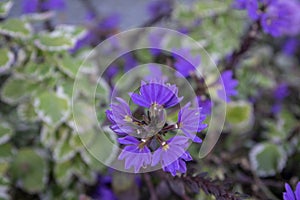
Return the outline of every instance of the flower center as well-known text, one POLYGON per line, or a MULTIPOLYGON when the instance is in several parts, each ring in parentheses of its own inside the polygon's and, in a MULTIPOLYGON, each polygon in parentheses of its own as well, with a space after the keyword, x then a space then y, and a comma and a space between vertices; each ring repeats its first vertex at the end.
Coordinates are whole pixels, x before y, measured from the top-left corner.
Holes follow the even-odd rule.
POLYGON ((128 122, 132 122, 133 121, 131 117, 128 115, 127 114, 124 118, 124 121, 128 122))
POLYGON ((163 148, 163 150, 167 151, 169 148, 169 146, 166 142, 166 144, 164 144, 162 148, 163 148))

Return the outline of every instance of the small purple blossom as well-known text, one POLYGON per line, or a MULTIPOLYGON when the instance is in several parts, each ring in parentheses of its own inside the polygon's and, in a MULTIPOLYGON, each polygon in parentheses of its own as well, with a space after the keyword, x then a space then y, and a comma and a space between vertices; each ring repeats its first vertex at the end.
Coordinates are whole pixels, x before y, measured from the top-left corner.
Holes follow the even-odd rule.
POLYGON ((261 19, 261 24, 264 31, 264 32, 276 37, 284 35, 290 35, 292 36, 298 34, 300 31, 300 16, 299 12, 300 8, 300 5, 299 1, 293 0, 286 1, 284 0, 276 0, 278 1, 273 1, 267 8, 261 19))
POLYGON ((145 167, 151 163, 151 155, 152 155, 149 148, 137 139, 134 137, 130 136, 126 136, 126 137, 117 139, 121 145, 122 144, 126 145, 119 156, 120 161, 121 160, 125 159, 125 169, 130 169, 128 168, 134 167, 135 174, 139 171, 141 167, 145 167))
POLYGON ((92 195, 93 199, 98 200, 115 200, 117 199, 114 193, 109 185, 112 183, 112 179, 110 175, 100 176, 99 174, 97 183, 96 188, 92 195))
POLYGON ((147 10, 151 17, 152 18, 163 15, 167 15, 168 14, 172 11, 172 6, 173 8, 172 2, 169 0, 154 0, 149 3, 147 7, 147 10))
POLYGON ((175 161, 169 165, 164 167, 163 168, 164 171, 169 172, 173 175, 171 176, 175 176, 178 171, 181 173, 186 173, 187 170, 186 165, 186 161, 190 161, 193 160, 190 154, 186 151, 182 156, 175 161))
POLYGON ((115 78, 115 76, 119 71, 119 69, 117 65, 110 65, 106 71, 106 74, 105 74, 108 80, 111 80, 114 76, 115 78))
POLYGON ((186 153, 185 147, 186 149, 188 145, 189 138, 188 138, 184 136, 174 136, 174 137, 170 139, 158 149, 154 152, 152 162, 152 164, 150 165, 154 166, 160 163, 165 171, 167 171, 171 172, 174 177, 176 173, 173 173, 180 170, 181 173, 187 172, 186 171, 185 165, 181 164, 178 159, 181 158, 183 162, 183 160, 191 160, 189 159, 184 159, 191 156, 187 156, 183 155, 186 153))
POLYGON ((117 29, 120 24, 120 20, 121 18, 119 14, 111 14, 107 16, 102 19, 98 24, 98 28, 100 29, 107 30, 111 29, 111 30, 113 29, 117 29))
POLYGON ((274 98, 279 101, 281 101, 289 95, 289 91, 288 86, 286 83, 280 83, 275 89, 273 93, 274 98))
POLYGON ((298 39, 296 38, 291 38, 287 40, 284 44, 282 49, 284 54, 291 56, 295 54, 297 52, 299 45, 300 44, 298 39))
POLYGON ((184 134, 194 142, 201 143, 202 141, 195 133, 199 132, 206 128, 208 126, 205 124, 201 124, 204 120, 205 119, 205 115, 202 115, 201 112, 201 108, 190 108, 191 103, 187 103, 180 111, 178 115, 178 122, 177 122, 179 129, 183 131, 184 134))
POLYGON ((191 73, 193 73, 200 64, 201 63, 201 59, 200 55, 195 55, 197 56, 192 55, 190 49, 184 48, 180 48, 182 49, 174 49, 173 52, 173 56, 175 57, 176 61, 174 65, 177 71, 177 76, 182 76, 187 77, 191 75, 191 73))
POLYGON ((23 0, 22 3, 22 9, 23 13, 27 14, 28 13, 32 13, 37 12, 39 4, 39 0, 23 0))
POLYGON ((114 103, 110 105, 111 109, 106 111, 106 115, 112 124, 110 127, 113 131, 119 135, 127 135, 127 134, 132 132, 133 131, 130 122, 132 122, 132 114, 130 110, 129 106, 124 100, 120 98, 115 98, 118 100, 119 104, 116 104, 114 103))
POLYGON ((297 183, 299 184, 297 184, 295 192, 292 189, 288 183, 285 184, 286 193, 285 191, 283 194, 283 199, 286 200, 300 200, 300 182, 297 183))
POLYGON ((253 20, 257 20, 260 16, 259 8, 259 4, 258 0, 236 0, 233 5, 234 8, 239 9, 246 9, 248 13, 248 16, 253 20))
POLYGON ((65 9, 65 4, 64 0, 48 0, 41 2, 38 0, 23 0, 22 5, 22 9, 24 14, 31 13, 40 12, 50 10, 61 10, 65 9), (40 9, 42 10, 39 10, 40 9))
MULTIPOLYGON (((106 37, 116 32, 120 23, 120 16, 117 14, 112 14, 103 18, 99 21, 98 21, 96 16, 95 13, 89 12, 86 15, 85 19, 85 23, 88 24, 89 30, 87 34, 81 39, 76 42, 75 46, 71 51, 71 53, 74 53, 80 49, 84 47, 89 45, 94 46, 98 45, 101 41, 101 37, 102 35, 106 37)), ((113 39, 109 40, 113 42, 113 39)))
POLYGON ((63 0, 48 0, 44 2, 43 3, 43 9, 48 10, 61 10, 65 9, 65 1, 63 0))
POLYGON ((126 72, 138 65, 138 61, 134 58, 132 54, 128 53, 130 54, 127 54, 123 56, 124 60, 124 71, 126 72))
POLYGON ((195 98, 194 105, 197 105, 195 106, 201 107, 201 113, 204 115, 209 115, 211 114, 212 106, 212 101, 208 98, 203 96, 199 96, 195 98))
POLYGON ((148 83, 144 82, 141 83, 140 93, 138 94, 134 93, 130 93, 131 98, 134 103, 143 107, 149 108, 153 105, 155 104, 165 107, 163 108, 168 108, 177 105, 182 99, 182 97, 178 98, 178 88, 174 85, 166 84, 162 82, 161 83, 159 82, 153 81, 148 83))
POLYGON ((236 96, 238 94, 236 88, 238 84, 238 81, 234 79, 233 80, 233 76, 232 71, 228 70, 222 73, 219 79, 219 83, 223 86, 222 87, 224 86, 225 94, 224 93, 222 90, 223 88, 217 91, 219 97, 225 101, 228 102, 230 101, 230 97, 232 96, 236 96))
POLYGON ((272 113, 276 114, 280 112, 282 108, 282 103, 285 98, 289 95, 289 92, 288 85, 284 83, 282 83, 278 85, 273 92, 273 94, 275 101, 274 105, 272 107, 272 113))

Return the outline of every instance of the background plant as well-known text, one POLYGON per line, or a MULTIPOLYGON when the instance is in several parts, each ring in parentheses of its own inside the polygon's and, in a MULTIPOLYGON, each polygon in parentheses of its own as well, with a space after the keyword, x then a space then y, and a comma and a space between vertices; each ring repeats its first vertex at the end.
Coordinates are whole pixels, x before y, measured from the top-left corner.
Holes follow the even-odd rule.
MULTIPOLYGON (((55 11, 68 8, 69 1, 35 1, 37 6, 23 7, 23 14, 12 16, 8 12, 21 2, 5 0, 0 2, 0 85, 1 89, 0 114, 0 199, 114 199, 142 199, 146 198, 159 199, 173 198, 178 199, 281 199, 285 181, 295 186, 299 179, 300 142, 299 138, 300 126, 299 122, 300 112, 299 79, 300 75, 299 60, 299 31, 298 15, 289 15, 293 30, 288 26, 280 27, 279 34, 275 29, 264 24, 264 18, 281 3, 271 4, 266 1, 252 1, 258 4, 249 4, 250 1, 197 1, 186 4, 179 1, 151 1, 145 11, 145 15, 149 15, 149 19, 138 27, 157 26, 171 28, 186 34, 201 43, 218 65, 221 72, 229 70, 238 82, 237 93, 227 105, 226 122, 221 138, 213 151, 204 159, 189 163, 186 174, 174 177, 162 171, 157 171, 145 174, 126 174, 107 168, 89 154, 83 146, 74 126, 71 110, 71 102, 72 94, 80 103, 80 107, 75 108, 82 112, 82 121, 79 128, 86 132, 84 139, 97 149, 107 148, 99 136, 94 135, 86 129, 89 122, 88 116, 93 107, 86 93, 88 85, 82 84, 77 95, 73 93, 73 85, 77 72, 87 54, 95 45, 121 30, 119 25, 123 20, 115 14, 101 15, 93 5, 98 2, 83 1, 81 8, 86 10, 87 16, 85 20, 75 25, 56 23, 55 11), (261 15, 253 17, 253 10, 261 15)), ((169 65, 171 67, 181 66, 190 67, 170 53, 145 50, 139 50, 123 56, 112 63, 96 93, 96 104, 102 112, 98 112, 98 120, 104 125, 108 125, 104 112, 108 107, 111 90, 120 76, 136 65, 151 62, 169 65)), ((198 95, 203 101, 210 99, 205 85, 190 74, 188 75, 198 95)), ((195 144, 188 149, 193 157, 198 157, 199 145, 195 144)), ((148 41, 162 43, 168 37, 157 35, 148 41)), ((92 60, 83 62, 93 70, 100 67, 92 60)), ((298 12, 299 1, 293 1, 293 10, 288 13, 298 12)), ((109 135, 112 141, 117 140, 113 133, 109 135)), ((188 51, 187 56, 195 56, 192 51, 188 51)), ((109 160, 116 155, 107 155, 109 160)))

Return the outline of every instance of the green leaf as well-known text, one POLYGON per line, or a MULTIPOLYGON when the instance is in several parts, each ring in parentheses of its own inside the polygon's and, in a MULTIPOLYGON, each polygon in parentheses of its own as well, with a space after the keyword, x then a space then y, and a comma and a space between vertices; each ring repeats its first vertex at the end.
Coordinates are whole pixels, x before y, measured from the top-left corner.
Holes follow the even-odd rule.
POLYGON ((86 103, 88 102, 78 100, 73 106, 73 113, 75 113, 76 121, 76 126, 74 126, 74 129, 80 134, 85 134, 94 128, 97 123, 97 122, 93 116, 92 114, 94 111, 94 106, 90 104, 86 103))
POLYGON ((4 84, 2 88, 1 95, 1 99, 7 103, 11 104, 15 104, 20 102, 25 98, 29 96, 30 96, 31 92, 33 92, 35 87, 35 85, 31 80, 22 78, 20 77, 12 76, 14 77, 9 78, 4 84))
POLYGON ((45 187, 46 180, 47 176, 46 177, 47 168, 46 163, 43 157, 36 151, 32 149, 26 148, 22 149, 20 149, 18 153, 12 162, 10 171, 13 179, 17 181, 20 187, 21 187, 25 190, 30 193, 36 193, 44 189, 45 187))
POLYGON ((9 0, 7 0, 3 2, 0 2, 0 18, 3 18, 7 16, 13 4, 13 2, 9 0))
POLYGON ((195 15, 202 18, 208 17, 212 17, 227 12, 230 7, 230 0, 221 1, 213 0, 203 0, 200 2, 196 2, 191 5, 193 6, 182 4, 177 7, 175 11, 175 16, 181 19, 183 19, 190 20, 195 19, 195 15))
POLYGON ((204 16, 210 16, 210 14, 214 14, 224 12, 228 10, 228 2, 231 2, 227 0, 227 2, 225 1, 207 0, 205 1, 200 2, 202 3, 197 3, 195 6, 195 11, 199 13, 199 15, 204 16))
POLYGON ((68 25, 60 25, 56 27, 56 28, 53 32, 49 33, 46 32, 39 34, 38 38, 35 41, 36 46, 41 49, 47 51, 60 51, 67 50, 71 48, 75 45, 76 41, 85 36, 86 32, 86 31, 83 27, 68 25))
POLYGON ((72 97, 75 98, 76 98, 77 95, 74 94, 74 97, 73 94, 73 90, 74 80, 73 80, 70 78, 63 78, 65 79, 60 79, 58 82, 59 88, 60 86, 62 91, 63 89, 63 93, 65 93, 69 98, 70 100, 72 97))
POLYGON ((56 92, 56 93, 52 91, 45 91, 36 97, 34 101, 34 106, 35 110, 39 117, 41 119, 47 124, 50 126, 56 127, 67 119, 70 113, 70 103, 68 97, 60 91, 56 92))
POLYGON ((35 40, 35 45, 42 50, 47 51, 62 51, 67 50, 71 48, 75 45, 75 43, 72 39, 67 36, 61 35, 59 35, 54 32, 50 33, 41 33, 38 38, 38 39, 35 40))
POLYGON ((55 128, 52 127, 47 125, 48 124, 43 124, 43 126, 41 130, 40 139, 41 143, 46 147, 49 148, 53 146, 55 144, 56 140, 55 128))
POLYGON ((13 153, 13 149, 14 151, 12 144, 8 143, 0 145, 0 163, 6 162, 11 160, 13 153))
POLYGON ((76 26, 70 25, 63 24, 56 26, 56 30, 55 28, 56 33, 62 35, 66 35, 70 37, 71 38, 76 41, 77 40, 82 38, 86 35, 87 31, 84 27, 80 26, 76 26))
POLYGON ((32 102, 28 101, 30 102, 25 102, 21 104, 20 103, 17 109, 18 116, 19 116, 21 120, 28 122, 34 122, 38 120, 38 117, 36 113, 33 105, 32 102))
POLYGON ((226 112, 227 121, 230 123, 236 124, 249 120, 249 119, 251 115, 251 105, 246 102, 242 102, 243 101, 239 102, 230 102, 227 106, 227 114, 226 112))
POLYGON ((281 172, 284 167, 285 167, 287 158, 286 153, 281 146, 275 144, 269 143, 260 143, 253 147, 249 155, 252 169, 261 177, 274 176, 277 172, 281 172))
POLYGON ((226 110, 226 122, 232 132, 244 132, 246 131, 253 125, 254 121, 253 109, 252 105, 248 102, 244 101, 240 101, 236 102, 232 102, 228 103, 226 110))
POLYGON ((62 134, 55 146, 53 156, 55 161, 58 162, 64 162, 74 157, 77 152, 76 149, 75 149, 70 145, 69 136, 71 130, 70 130, 66 128, 62 130, 60 130, 62 134))
POLYGON ((8 69, 9 69, 11 65, 12 65, 14 61, 14 57, 13 53, 8 50, 8 49, 3 48, 1 49, 0 50, 0 74, 4 72, 8 69))
POLYGON ((76 59, 76 58, 71 57, 69 54, 64 54, 64 56, 60 57, 57 58, 58 66, 58 67, 61 71, 67 75, 72 78, 76 78, 75 77, 79 68, 81 64, 81 61, 76 59))
POLYGON ((4 122, 1 122, 0 125, 0 145, 7 142, 11 137, 13 135, 13 131, 11 127, 9 126, 10 125, 4 122))
POLYGON ((23 66, 17 68, 17 72, 21 74, 26 76, 26 78, 34 79, 39 81, 51 76, 52 75, 53 75, 54 68, 53 64, 47 63, 40 63, 30 62, 23 66))
POLYGON ((32 33, 32 29, 30 24, 27 22, 21 19, 14 18, 10 18, 1 23, 0 26, 0 34, 7 35, 13 37, 22 39, 26 39, 30 37, 32 33))
POLYGON ((240 39, 242 35, 244 30, 245 18, 244 14, 238 11, 231 8, 231 0, 222 1, 214 0, 207 0, 203 1, 200 1, 189 6, 179 6, 177 10, 174 11, 174 16, 183 26, 191 29, 192 30, 189 36, 198 41, 201 42, 213 59, 217 60, 222 58, 235 49, 239 47, 240 39), (201 25, 195 25, 195 19, 201 19, 201 25))
POLYGON ((75 157, 72 162, 72 170, 74 174, 86 183, 90 185, 95 183, 97 175, 96 174, 96 173, 89 169, 87 165, 83 162, 80 156, 79 155, 75 157))
MULTIPOLYGON (((97 132, 95 131, 93 139, 88 143, 84 143, 84 140, 83 142, 86 148, 85 151, 81 151, 83 157, 87 154, 89 154, 98 160, 98 162, 102 162, 107 165, 108 165, 114 161, 117 156, 119 148, 118 146, 116 134, 108 127, 104 127, 102 132, 97 132)), ((90 164, 88 160, 89 159, 84 158, 85 162, 86 160, 88 164, 90 164)))
MULTIPOLYGON (((9 162, 0 162, 0 176, 2 177, 6 175, 9 168, 9 162)), ((1 200, 1 196, 0 198, 1 200)))
POLYGON ((71 182, 72 172, 71 167, 72 169, 72 161, 70 160, 67 161, 59 163, 55 163, 54 172, 55 180, 61 185, 66 186, 71 182))

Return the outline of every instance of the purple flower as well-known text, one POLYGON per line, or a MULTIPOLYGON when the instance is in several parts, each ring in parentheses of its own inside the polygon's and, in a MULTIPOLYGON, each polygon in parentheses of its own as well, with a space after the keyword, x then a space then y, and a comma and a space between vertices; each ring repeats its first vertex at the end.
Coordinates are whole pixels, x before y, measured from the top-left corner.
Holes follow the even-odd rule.
POLYGON ((22 3, 22 9, 23 13, 32 13, 37 12, 39 3, 39 0, 23 0, 22 3))
POLYGON ((105 17, 99 22, 98 27, 100 29, 106 30, 109 29, 117 29, 120 23, 120 15, 118 14, 112 14, 110 15, 105 17))
POLYGON ((117 65, 111 65, 107 68, 106 72, 106 76, 108 80, 110 80, 114 78, 112 77, 116 77, 115 76, 119 71, 119 69, 117 65))
POLYGON ((48 10, 61 10, 65 9, 65 4, 64 0, 49 0, 45 1, 42 5, 43 9, 48 10))
POLYGON ((283 47, 283 49, 282 49, 285 54, 290 56, 295 54, 299 46, 299 42, 298 39, 294 38, 289 38, 291 39, 288 39, 285 43, 283 47))
POLYGON ((105 112, 112 125, 110 127, 114 132, 123 137, 118 139, 119 143, 125 146, 119 156, 119 160, 125 160, 125 169, 133 167, 135 172, 140 171, 141 167, 146 167, 150 164, 154 166, 160 163, 164 171, 169 172, 174 176, 177 172, 186 173, 186 162, 193 159, 186 150, 189 144, 190 139, 195 142, 201 143, 203 141, 195 135, 207 126, 202 123, 205 117, 201 112, 201 108, 197 106, 196 108, 190 108, 191 103, 187 103, 183 108, 179 110, 177 123, 168 122, 168 113, 166 109, 178 104, 183 99, 178 97, 178 88, 174 85, 167 84, 162 79, 148 82, 142 82, 139 93, 129 93, 134 104, 147 108, 147 111, 142 114, 135 112, 134 118, 131 112, 128 104, 121 98, 117 98, 118 103, 111 104, 110 109, 105 112), (180 136, 175 136, 168 140, 163 139, 169 132, 173 135, 175 130, 181 130, 180 136), (154 151, 154 154, 151 153, 150 148, 154 151))
POLYGON ((108 175, 104 176, 100 176, 99 174, 98 178, 97 185, 95 190, 92 195, 93 199, 98 200, 115 200, 117 199, 114 193, 110 187, 109 185, 112 183, 112 179, 111 176, 108 175))
POLYGON ((205 115, 210 115, 211 113, 212 105, 212 101, 209 99, 203 96, 199 96, 195 98, 195 100, 194 105, 195 105, 202 108, 201 111, 202 114, 205 115))
POLYGON ((118 141, 121 145, 122 144, 126 145, 119 156, 118 160, 122 160, 125 159, 125 169, 130 169, 128 168, 134 167, 135 174, 139 171, 141 167, 145 167, 151 163, 151 154, 150 150, 145 144, 134 137, 130 136, 125 136, 127 137, 119 138, 118 141))
POLYGON ((137 60, 133 57, 133 55, 129 53, 130 54, 127 54, 123 56, 124 60, 124 71, 126 72, 138 65, 138 64, 137 60))
POLYGON ((177 73, 176 71, 177 76, 182 76, 186 77, 191 75, 191 73, 193 73, 200 64, 201 60, 201 59, 200 55, 194 56, 191 53, 190 49, 184 48, 180 49, 174 49, 173 52, 173 56, 175 57, 176 61, 174 65, 177 71, 177 73))
POLYGON ((204 120, 205 119, 205 115, 200 114, 201 110, 201 108, 189 108, 191 104, 192 103, 188 103, 179 111, 178 118, 178 122, 177 122, 179 129, 183 131, 184 134, 194 142, 201 143, 202 141, 195 133, 199 132, 206 128, 208 126, 205 124, 201 124, 204 120))
POLYGON ((228 70, 222 73, 220 79, 219 77, 219 82, 222 86, 223 87, 224 85, 225 95, 222 91, 223 88, 217 91, 219 97, 225 101, 228 102, 230 101, 230 97, 232 96, 236 96, 238 94, 236 89, 235 89, 238 84, 238 81, 232 78, 233 74, 232 75, 232 71, 228 70))
POLYGON ((144 107, 149 108, 153 105, 158 105, 167 108, 177 105, 182 99, 182 97, 178 98, 178 88, 174 85, 166 84, 163 82, 154 81, 147 83, 142 81, 139 94, 134 93, 130 93, 131 98, 134 103, 140 106, 144 107))
POLYGON ((289 95, 289 92, 287 84, 283 83, 282 83, 278 85, 273 92, 273 95, 275 99, 275 102, 273 106, 272 107, 272 113, 276 114, 280 112, 282 108, 282 102, 284 99, 285 98, 289 95))
POLYGON ((291 36, 298 34, 300 31, 300 16, 299 12, 300 8, 300 4, 298 1, 294 0, 284 1, 286 0, 276 0, 278 1, 274 1, 267 7, 266 12, 262 15, 261 22, 262 27, 265 33, 267 33, 273 36, 274 37, 276 37, 284 35, 293 35, 291 36))
POLYGON ((234 8, 239 9, 246 9, 248 13, 248 16, 253 20, 257 20, 260 16, 259 8, 259 4, 258 0, 236 0, 233 5, 234 8))
POLYGON ((288 183, 285 184, 286 193, 285 191, 283 194, 283 199, 286 200, 300 200, 300 182, 297 183, 299 184, 297 184, 295 192, 292 189, 288 183))
POLYGON ((31 13, 43 11, 50 10, 60 10, 65 9, 65 4, 64 0, 47 0, 43 2, 39 2, 39 0, 23 0, 23 1, 22 7, 23 13, 31 13), (41 8, 41 10, 38 9, 41 8))
POLYGON ((172 2, 169 0, 154 0, 149 3, 147 7, 147 10, 151 17, 154 18, 158 16, 165 15, 169 14, 172 10, 172 2))
MULTIPOLYGON (((85 23, 87 23, 89 28, 89 30, 87 34, 81 39, 76 42, 75 46, 71 51, 71 53, 75 53, 79 49, 89 45, 94 46, 98 45, 101 41, 101 37, 99 37, 99 35, 104 34, 103 36, 108 36, 117 30, 120 22, 120 18, 118 14, 113 14, 103 18, 100 22, 98 22, 95 13, 89 12, 86 15, 85 19, 85 23)), ((111 39, 108 41, 112 41, 115 39, 111 39)))
POLYGON ((173 175, 171 176, 175 176, 178 171, 181 173, 185 173, 187 170, 186 166, 186 162, 184 161, 191 161, 192 159, 191 155, 186 151, 180 158, 169 165, 164 167, 163 168, 164 171, 169 172, 173 175))
POLYGON ((133 130, 131 122, 133 121, 131 112, 128 104, 121 98, 115 98, 118 100, 119 104, 111 104, 110 106, 111 110, 107 110, 106 113, 107 118, 109 119, 112 124, 110 127, 114 132, 120 135, 126 135, 133 132, 133 130))
POLYGON ((274 98, 278 101, 282 101, 283 99, 289 95, 289 91, 288 86, 286 83, 280 83, 276 88, 273 93, 274 98))
POLYGON ((186 156, 183 154, 186 154, 185 148, 187 148, 189 138, 188 138, 184 136, 174 136, 174 137, 170 139, 166 142, 158 149, 154 152, 151 165, 154 166, 158 164, 159 163, 163 166, 163 170, 171 172, 173 176, 175 176, 174 171, 176 171, 180 170, 183 174, 186 170, 185 165, 184 165, 180 162, 179 161, 180 157, 182 160, 191 160, 189 159, 184 159, 188 157, 190 158, 190 156, 186 156))

